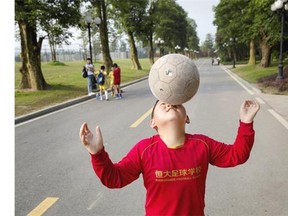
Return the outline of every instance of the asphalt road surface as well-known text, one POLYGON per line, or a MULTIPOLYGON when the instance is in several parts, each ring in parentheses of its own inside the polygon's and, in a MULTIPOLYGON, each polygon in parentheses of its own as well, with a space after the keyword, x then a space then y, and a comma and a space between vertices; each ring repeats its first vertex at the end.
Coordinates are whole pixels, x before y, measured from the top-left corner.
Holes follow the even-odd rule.
MULTIPOLYGON (((123 100, 97 101, 93 99, 15 126, 15 216, 27 215, 64 216, 117 215, 133 216, 138 215, 144 215, 145 191, 141 177, 134 182, 122 189, 109 189, 103 186, 93 172, 90 162, 90 156, 80 142, 78 135, 80 126, 85 120, 93 131, 96 125, 100 125, 104 139, 105 147, 114 163, 120 160, 136 142, 155 133, 149 126, 149 111, 154 104, 155 99, 149 89, 148 80, 124 88, 123 100)), ((259 215, 271 215, 276 216, 288 214, 288 179, 288 131, 268 112, 266 103, 261 105, 261 109, 256 117, 254 125, 256 133, 255 143, 249 160, 243 165, 233 168, 224 169, 210 166, 208 173, 206 191, 206 215, 232 215, 236 216, 259 215)), ((223 67, 216 65, 212 66, 210 59, 201 59, 196 61, 200 74, 200 87, 196 96, 190 101, 185 104, 191 122, 186 128, 188 133, 201 133, 226 143, 233 143, 238 126, 239 108, 244 99, 256 99, 261 103, 261 98, 256 97, 252 87, 234 78, 223 67)))

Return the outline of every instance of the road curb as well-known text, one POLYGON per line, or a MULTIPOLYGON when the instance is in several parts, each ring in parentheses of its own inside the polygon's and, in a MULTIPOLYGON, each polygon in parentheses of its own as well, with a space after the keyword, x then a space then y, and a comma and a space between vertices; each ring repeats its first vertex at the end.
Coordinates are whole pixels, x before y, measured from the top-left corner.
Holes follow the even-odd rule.
MULTIPOLYGON (((24 122, 41 116, 46 114, 51 113, 64 108, 80 103, 85 101, 90 100, 95 98, 95 95, 90 96, 86 95, 88 96, 83 96, 78 98, 63 102, 63 103, 48 107, 34 112, 30 113, 26 115, 20 116, 15 118, 15 125, 19 124, 24 122)), ((141 78, 121 85, 121 88, 124 88, 131 85, 142 81, 148 79, 148 76, 141 78)))

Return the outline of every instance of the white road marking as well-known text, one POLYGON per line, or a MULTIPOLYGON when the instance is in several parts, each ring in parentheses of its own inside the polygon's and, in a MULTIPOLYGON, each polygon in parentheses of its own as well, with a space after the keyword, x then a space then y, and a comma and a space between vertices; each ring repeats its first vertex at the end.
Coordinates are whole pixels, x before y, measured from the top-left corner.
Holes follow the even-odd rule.
POLYGON ((265 101, 261 100, 263 99, 259 97, 255 97, 256 100, 261 104, 265 104, 265 101))
POLYGON ((89 210, 93 210, 91 209, 95 208, 96 205, 99 200, 103 197, 103 193, 101 192, 100 191, 97 195, 95 200, 91 203, 87 209, 89 210))
POLYGON ((223 68, 226 73, 232 78, 241 86, 251 95, 254 95, 254 92, 247 88, 243 83, 239 81, 239 79, 228 70, 225 68, 223 68))
MULTIPOLYGON (((255 89, 257 88, 251 87, 254 90, 252 91, 245 86, 239 79, 239 78, 227 69, 223 67, 224 71, 229 75, 241 86, 251 95, 254 95, 254 92, 259 93, 259 90, 255 89)), ((280 115, 275 111, 272 109, 266 109, 285 127, 287 130, 288 128, 288 122, 280 115)), ((261 100, 263 99, 259 97, 255 97, 256 100, 261 104, 266 104, 265 101, 261 100)))
POLYGON ((88 101, 82 101, 84 102, 77 103, 73 105, 66 107, 60 109, 52 112, 50 112, 46 114, 44 114, 38 117, 33 118, 30 120, 28 120, 24 122, 20 123, 14 126, 17 127, 18 127, 34 121, 47 117, 56 113, 59 113, 69 109, 71 109, 78 106, 82 105, 82 104, 91 102, 91 100, 86 100, 88 101))
POLYGON ((272 109, 268 109, 268 111, 282 124, 288 131, 288 122, 280 115, 272 109))

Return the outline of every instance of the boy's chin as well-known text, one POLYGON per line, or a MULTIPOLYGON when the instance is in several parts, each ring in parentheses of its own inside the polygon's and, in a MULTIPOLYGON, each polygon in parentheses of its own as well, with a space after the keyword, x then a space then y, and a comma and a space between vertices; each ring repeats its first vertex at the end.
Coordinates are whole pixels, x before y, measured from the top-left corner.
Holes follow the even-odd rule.
POLYGON ((168 115, 166 119, 165 117, 165 121, 168 123, 172 122, 172 123, 176 124, 174 123, 179 124, 177 123, 181 124, 181 120, 180 120, 179 116, 174 115, 170 115, 169 117, 168 115))

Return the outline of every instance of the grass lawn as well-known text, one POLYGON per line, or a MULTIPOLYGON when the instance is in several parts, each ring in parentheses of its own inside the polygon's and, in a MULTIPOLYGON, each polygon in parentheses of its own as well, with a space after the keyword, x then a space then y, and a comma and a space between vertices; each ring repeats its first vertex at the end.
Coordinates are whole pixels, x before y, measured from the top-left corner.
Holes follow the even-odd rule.
POLYGON ((233 72, 244 79, 245 80, 256 85, 263 93, 275 94, 288 95, 288 66, 285 67, 288 63, 287 59, 284 64, 284 68, 283 72, 284 76, 284 80, 276 81, 276 79, 278 72, 278 63, 274 62, 272 63, 271 67, 265 68, 261 67, 257 65, 248 65, 236 66, 236 68, 230 70, 233 72))
MULTIPOLYGON (((52 105, 58 104, 71 99, 87 95, 87 80, 83 78, 81 72, 84 64, 86 63, 83 61, 74 62, 54 63, 48 62, 42 63, 42 72, 46 82, 52 87, 48 90, 35 92, 27 90, 17 90, 21 80, 21 75, 19 71, 21 64, 20 62, 15 63, 15 115, 19 116, 39 110, 52 105)), ((121 83, 123 84, 128 82, 148 75, 151 67, 148 59, 140 59, 140 63, 143 69, 144 70, 132 70, 132 64, 130 59, 117 59, 113 61, 118 64, 121 69, 121 83)), ((97 71, 103 63, 103 62, 97 61, 94 65, 97 71)))
POLYGON ((276 73, 277 69, 276 66, 274 66, 267 68, 263 68, 256 65, 247 65, 243 66, 237 67, 231 71, 233 71, 235 73, 240 76, 244 79, 252 83, 257 83, 259 79, 263 77, 264 76, 269 76, 275 73, 276 73))

